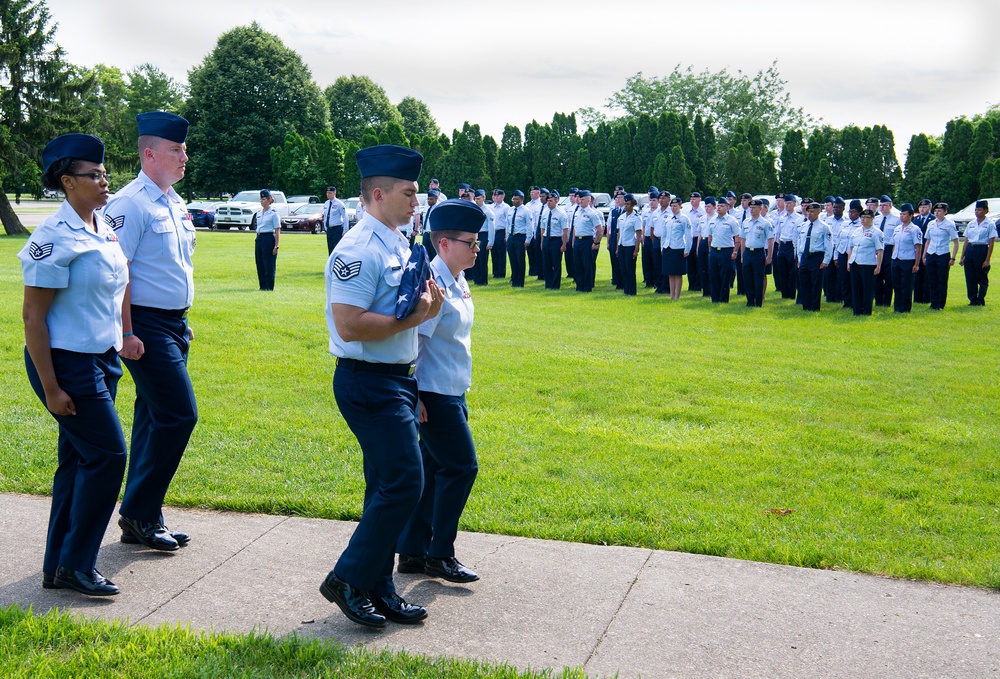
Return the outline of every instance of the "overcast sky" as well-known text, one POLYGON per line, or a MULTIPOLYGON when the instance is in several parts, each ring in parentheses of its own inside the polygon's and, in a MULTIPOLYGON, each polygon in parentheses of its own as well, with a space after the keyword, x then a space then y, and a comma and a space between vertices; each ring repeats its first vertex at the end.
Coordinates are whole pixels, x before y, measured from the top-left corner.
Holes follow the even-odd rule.
POLYGON ((89 67, 100 62, 126 70, 148 61, 179 81, 213 49, 220 33, 255 20, 299 53, 322 89, 342 75, 364 74, 380 84, 394 103, 409 95, 425 101, 444 132, 471 121, 499 141, 505 123, 549 122, 554 112, 571 112, 586 106, 600 107, 634 73, 663 77, 677 65, 754 74, 775 60, 795 104, 832 127, 886 125, 894 132, 901 163, 912 133, 941 134, 952 117, 980 113, 1000 100, 1000 3, 996 0, 884 0, 713 2, 528 2, 513 0, 504 3, 292 0, 175 0, 167 4, 126 0, 47 0, 59 28, 55 36, 71 62, 89 67))

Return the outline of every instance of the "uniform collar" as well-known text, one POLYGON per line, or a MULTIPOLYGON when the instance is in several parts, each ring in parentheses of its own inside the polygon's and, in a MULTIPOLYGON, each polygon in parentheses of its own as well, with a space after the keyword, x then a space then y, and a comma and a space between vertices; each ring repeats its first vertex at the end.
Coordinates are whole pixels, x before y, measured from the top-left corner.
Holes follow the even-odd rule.
MULTIPOLYGON (((94 233, 91 229, 80 217, 68 200, 64 200, 57 211, 56 216, 60 221, 64 222, 73 229, 78 230, 83 230, 94 233)), ((103 220, 98 219, 98 231, 100 231, 100 224, 103 220)))
POLYGON ((169 199, 177 195, 172 186, 167 193, 163 192, 144 171, 141 170, 137 177, 143 185, 143 186, 152 202, 159 201, 161 197, 169 199))
POLYGON ((408 242, 408 239, 399 232, 392 229, 373 216, 371 213, 366 211, 364 215, 363 220, 369 223, 374 233, 388 246, 391 244, 398 244, 397 241, 408 242))
POLYGON ((453 276, 450 270, 441 257, 436 257, 431 261, 430 266, 433 275, 441 281, 446 289, 458 284, 457 279, 453 276))

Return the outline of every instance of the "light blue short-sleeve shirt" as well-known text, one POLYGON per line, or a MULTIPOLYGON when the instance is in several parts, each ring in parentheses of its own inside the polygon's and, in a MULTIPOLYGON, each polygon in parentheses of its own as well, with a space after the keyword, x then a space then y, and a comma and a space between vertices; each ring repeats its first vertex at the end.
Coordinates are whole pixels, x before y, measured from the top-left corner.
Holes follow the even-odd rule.
POLYGON ((417 357, 417 327, 407 329, 383 339, 374 341, 344 341, 336 331, 331 304, 343 304, 394 317, 397 298, 403 270, 410 256, 409 242, 405 237, 366 213, 361 221, 345 235, 329 257, 325 269, 325 280, 327 296, 325 311, 329 335, 329 350, 334 356, 377 363, 412 364, 417 357))
POLYGON ((103 353, 112 348, 119 351, 122 346, 121 309, 129 276, 129 268, 114 230, 99 218, 96 233, 84 223, 68 201, 64 201, 56 213, 35 230, 18 256, 21 262, 24 286, 55 289, 55 294, 45 319, 49 335, 50 347, 82 353, 103 353))
POLYGON ((182 200, 172 187, 165 194, 143 171, 136 178, 111 197, 103 212, 104 219, 114 230, 123 252, 130 263, 131 304, 171 310, 186 309, 192 305, 194 292, 192 257, 195 245, 195 229, 182 200))
POLYGON ((474 308, 468 284, 462 271, 456 280, 441 257, 437 257, 430 264, 432 276, 444 292, 445 298, 440 312, 436 317, 426 320, 418 327, 419 343, 415 374, 419 390, 459 397, 471 387, 472 356, 471 351, 471 333, 474 317, 474 308))

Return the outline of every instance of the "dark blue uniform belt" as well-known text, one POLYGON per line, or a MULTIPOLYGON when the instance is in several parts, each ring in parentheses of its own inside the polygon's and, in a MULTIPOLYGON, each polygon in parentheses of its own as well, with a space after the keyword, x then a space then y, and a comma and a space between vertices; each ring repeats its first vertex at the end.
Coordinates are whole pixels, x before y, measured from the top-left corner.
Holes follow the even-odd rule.
POLYGON ((131 305, 131 309, 179 319, 187 318, 188 313, 188 308, 178 309, 174 310, 164 309, 138 305, 131 305))
POLYGON ((745 249, 752 252, 757 251, 764 250, 764 248, 751 248, 749 247, 745 249))
POLYGON ((713 247, 714 250, 718 251, 725 250, 729 250, 733 249, 734 246, 728 246, 724 247, 713 247))
POLYGON ((412 376, 415 368, 413 364, 399 364, 375 363, 346 358, 337 358, 337 366, 342 367, 348 370, 392 375, 399 376, 412 376))

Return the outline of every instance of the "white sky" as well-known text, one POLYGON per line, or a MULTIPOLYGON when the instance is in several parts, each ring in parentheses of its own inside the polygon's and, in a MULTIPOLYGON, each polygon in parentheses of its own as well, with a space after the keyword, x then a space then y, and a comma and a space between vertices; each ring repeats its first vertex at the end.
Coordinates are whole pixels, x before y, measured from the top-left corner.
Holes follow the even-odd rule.
POLYGON ((47 5, 59 28, 55 36, 71 62, 88 67, 101 62, 125 70, 148 61, 179 81, 213 49, 220 33, 255 20, 300 54, 322 89, 342 75, 365 74, 383 87, 394 103, 409 95, 425 101, 445 133, 469 120, 499 140, 505 123, 550 122, 554 112, 568 113, 585 106, 599 107, 638 70, 649 76, 665 76, 677 65, 755 73, 775 60, 795 104, 831 126, 884 124, 893 130, 901 163, 912 133, 942 134, 947 121, 959 115, 971 116, 1000 101, 1000 2, 996 0, 799 0, 717 1, 712 3, 638 0, 622 5, 610 2, 528 2, 512 0, 502 3, 311 0, 209 0, 154 3, 140 0, 48 0, 47 5))

